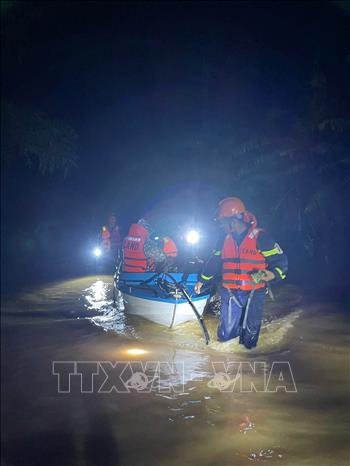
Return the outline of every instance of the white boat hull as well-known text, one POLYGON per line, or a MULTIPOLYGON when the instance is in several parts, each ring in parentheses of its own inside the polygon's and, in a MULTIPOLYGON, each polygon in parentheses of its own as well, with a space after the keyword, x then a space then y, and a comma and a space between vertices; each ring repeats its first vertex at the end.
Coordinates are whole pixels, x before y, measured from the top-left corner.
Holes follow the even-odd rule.
MULTIPOLYGON (((137 315, 144 318, 159 324, 164 325, 169 327, 173 320, 173 325, 176 325, 191 320, 196 319, 195 313, 191 307, 187 302, 175 303, 164 302, 141 298, 122 292, 123 299, 126 313, 137 315), (173 317, 175 311, 174 322, 173 317)), ((194 304, 199 314, 202 315, 207 302, 207 297, 194 301, 194 304)))

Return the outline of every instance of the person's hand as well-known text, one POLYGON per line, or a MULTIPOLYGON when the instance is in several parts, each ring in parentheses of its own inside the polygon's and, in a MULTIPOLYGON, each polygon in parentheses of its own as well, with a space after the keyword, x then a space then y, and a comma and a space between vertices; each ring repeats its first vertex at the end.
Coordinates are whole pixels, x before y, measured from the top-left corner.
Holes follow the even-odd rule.
POLYGON ((194 290, 196 294, 200 294, 202 286, 203 286, 203 283, 199 281, 195 284, 194 289, 194 290))
POLYGON ((253 281, 256 285, 263 282, 267 282, 273 280, 275 277, 274 273, 268 270, 264 269, 263 270, 259 270, 259 271, 252 274, 251 273, 251 277, 253 281))
POLYGON ((268 270, 264 270, 264 276, 260 279, 263 281, 267 282, 275 279, 275 274, 272 272, 268 270))

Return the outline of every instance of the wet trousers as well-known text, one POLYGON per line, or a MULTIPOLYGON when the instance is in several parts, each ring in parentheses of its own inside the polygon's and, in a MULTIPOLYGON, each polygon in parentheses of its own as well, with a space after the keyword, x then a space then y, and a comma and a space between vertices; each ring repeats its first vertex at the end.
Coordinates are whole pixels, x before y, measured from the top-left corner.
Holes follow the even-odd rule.
POLYGON ((249 305, 248 313, 245 320, 245 314, 250 293, 250 291, 236 290, 228 290, 227 288, 221 287, 220 291, 221 303, 220 323, 218 327, 217 334, 219 341, 226 341, 240 336, 240 343, 249 349, 255 347, 258 341, 263 313, 263 309, 265 292, 264 288, 255 290, 252 296, 249 305))

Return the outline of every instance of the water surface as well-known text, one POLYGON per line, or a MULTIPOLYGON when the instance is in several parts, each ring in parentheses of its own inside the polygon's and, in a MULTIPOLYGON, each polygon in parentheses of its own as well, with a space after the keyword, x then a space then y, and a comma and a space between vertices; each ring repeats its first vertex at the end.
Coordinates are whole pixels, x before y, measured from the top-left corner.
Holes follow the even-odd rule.
POLYGON ((3 380, 2 399, 3 465, 37 465, 214 466, 244 466, 250 464, 305 466, 348 466, 349 385, 348 321, 342 306, 324 302, 303 305, 301 291, 288 284, 276 292, 276 302, 267 301, 264 323, 258 347, 250 352, 234 341, 223 343, 215 342, 217 320, 214 315, 205 318, 213 342, 206 347, 196 321, 183 324, 171 330, 139 318, 125 315, 122 305, 114 309, 111 299, 111 276, 82 278, 46 285, 12 297, 2 305, 2 360, 3 380), (71 379, 70 393, 58 393, 58 377, 52 374, 53 361, 107 361, 126 365, 137 378, 128 378, 128 392, 98 393, 98 385, 106 378, 103 373, 97 375, 92 393, 81 393, 81 379, 75 375, 71 379), (297 392, 287 392, 281 388, 274 392, 250 391, 242 392, 239 380, 234 385, 235 369, 241 363, 241 379, 260 390, 270 375, 270 388, 278 386, 279 373, 270 372, 276 363, 289 363, 297 392), (161 378, 154 378, 154 364, 161 363, 161 378), (246 370, 255 362, 261 363, 254 373, 246 370))

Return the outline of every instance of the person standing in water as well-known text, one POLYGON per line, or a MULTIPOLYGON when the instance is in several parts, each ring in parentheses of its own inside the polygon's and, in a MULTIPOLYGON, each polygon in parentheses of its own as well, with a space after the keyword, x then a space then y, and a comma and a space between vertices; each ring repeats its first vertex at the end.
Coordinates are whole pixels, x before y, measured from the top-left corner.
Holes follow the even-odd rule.
POLYGON ((203 284, 210 283, 213 278, 221 272, 221 285, 220 289, 221 305, 220 322, 217 332, 218 340, 223 342, 240 336, 240 342, 248 349, 255 347, 258 342, 263 313, 264 298, 268 282, 277 282, 285 279, 288 266, 287 258, 278 244, 264 231, 257 227, 257 222, 255 216, 247 211, 242 201, 234 197, 228 197, 219 203, 218 219, 224 232, 212 254, 203 269, 199 280, 195 286, 195 292, 200 293, 203 284))
POLYGON ((103 225, 99 235, 101 247, 104 253, 111 256, 114 260, 118 257, 121 245, 121 236, 118 223, 117 222, 117 217, 113 212, 109 217, 107 223, 103 225))

